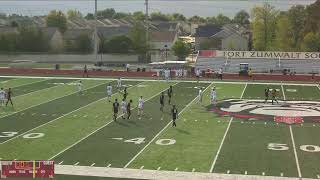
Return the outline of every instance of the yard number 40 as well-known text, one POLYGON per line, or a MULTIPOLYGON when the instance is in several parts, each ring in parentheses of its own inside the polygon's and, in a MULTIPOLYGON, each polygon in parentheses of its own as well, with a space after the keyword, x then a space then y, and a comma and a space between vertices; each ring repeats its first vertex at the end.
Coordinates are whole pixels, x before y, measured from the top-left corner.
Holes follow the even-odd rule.
MULTIPOLYGON (((289 146, 286 144, 273 143, 269 143, 267 147, 268 149, 278 151, 284 151, 289 150, 289 146)), ((311 153, 320 152, 320 147, 315 145, 301 145, 300 148, 300 150, 307 152, 313 152, 311 153)))
MULTIPOLYGON (((155 142, 158 145, 172 145, 176 143, 176 140, 172 139, 160 139, 155 142)), ((129 143, 140 144, 145 143, 145 139, 147 138, 138 137, 140 138, 136 138, 125 140, 124 141, 124 142, 129 143)))

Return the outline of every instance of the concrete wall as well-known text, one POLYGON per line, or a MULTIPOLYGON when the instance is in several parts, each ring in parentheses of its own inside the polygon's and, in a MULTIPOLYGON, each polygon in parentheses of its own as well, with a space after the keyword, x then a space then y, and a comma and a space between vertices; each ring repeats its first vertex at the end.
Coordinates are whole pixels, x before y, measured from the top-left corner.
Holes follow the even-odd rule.
MULTIPOLYGON (((91 54, 87 55, 73 54, 31 54, 9 55, 1 55, 0 53, 0 62, 10 62, 20 60, 25 60, 38 62, 59 63, 57 62, 74 63, 80 63, 84 62, 89 63, 94 63, 98 61, 101 61, 101 55, 98 55, 97 60, 95 55, 91 54)), ((105 54, 103 55, 102 56, 102 61, 105 62, 129 62, 131 63, 138 62, 138 55, 123 55, 105 54)))

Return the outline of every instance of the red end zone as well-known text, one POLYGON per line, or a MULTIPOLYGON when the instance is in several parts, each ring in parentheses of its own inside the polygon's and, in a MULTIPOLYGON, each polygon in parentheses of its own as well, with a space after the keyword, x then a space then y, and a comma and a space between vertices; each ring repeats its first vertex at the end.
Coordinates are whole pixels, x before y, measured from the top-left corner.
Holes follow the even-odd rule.
POLYGON ((281 116, 275 116, 274 119, 274 121, 279 123, 294 124, 299 124, 303 123, 303 118, 301 117, 297 117, 281 116))

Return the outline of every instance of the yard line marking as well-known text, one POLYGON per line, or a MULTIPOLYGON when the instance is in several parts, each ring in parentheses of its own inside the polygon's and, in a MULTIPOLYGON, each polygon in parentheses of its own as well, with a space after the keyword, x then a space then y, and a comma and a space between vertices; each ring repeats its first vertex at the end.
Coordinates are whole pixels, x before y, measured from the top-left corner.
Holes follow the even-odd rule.
POLYGON ((111 167, 111 164, 108 164, 107 168, 111 167))
POLYGON ((15 162, 17 159, 14 159, 15 162))
POLYGON ((282 84, 281 85, 281 86, 284 102, 286 99, 284 88, 282 84))
MULTIPOLYGON (((267 82, 259 82, 231 81, 217 81, 204 80, 199 82, 200 83, 208 83, 227 84, 251 84, 256 85, 254 84, 261 85, 288 85, 303 86, 307 86, 315 87, 319 86, 311 82, 305 83, 295 83, 271 82, 273 83, 267 82)), ((87 78, 83 78, 77 77, 79 78, 71 77, 67 77, 63 76, 59 77, 41 76, 35 77, 37 76, 0 76, 0 77, 9 78, 24 78, 43 79, 61 79, 80 80, 88 80, 87 78)), ((135 79, 125 78, 122 80, 127 81, 136 81, 155 82, 167 82, 167 81, 166 80, 152 79, 143 79, 139 78, 135 79)), ((90 78, 90 80, 97 80, 106 81, 106 80, 113 81, 118 79, 116 78, 90 78)), ((169 82, 192 82, 194 83, 198 81, 194 80, 170 80, 169 82)))
POLYGON ((143 169, 144 167, 145 166, 141 166, 140 169, 143 169))
MULTIPOLYGON (((54 122, 64 117, 73 113, 89 106, 100 101, 105 99, 106 98, 103 98, 99 99, 86 105, 72 111, 62 115, 62 116, 57 117, 57 118, 40 125, 34 128, 29 130, 14 137, 5 141, 1 142, 0 145, 3 144, 7 143, 8 142, 24 135, 28 133, 44 126, 54 122)), ((116 92, 115 94, 117 94, 116 92)))
MULTIPOLYGON (((73 144, 66 148, 61 151, 50 158, 49 160, 51 160, 64 152, 76 145, 87 138, 93 134, 97 132, 103 128, 109 125, 109 124, 115 122, 112 120, 107 123, 103 125, 94 131, 85 136, 73 144)), ((163 91, 162 89, 161 91, 149 98, 150 99, 145 100, 145 102, 146 102, 161 94, 163 91)), ((133 87, 137 86, 137 85, 145 83, 146 82, 141 82, 134 86, 131 87, 133 87)), ((179 83, 176 83, 171 86, 174 86, 179 83)), ((131 109, 135 109, 138 107, 135 107, 131 109)), ((122 116, 120 115, 117 119, 118 119, 122 116)), ((102 99, 107 99, 105 98, 104 98, 102 99)), ((117 94, 116 92, 115 94, 117 94)))
POLYGON ((195 168, 194 169, 193 167, 192 172, 195 172, 195 168))
MULTIPOLYGON (((230 118, 232 119, 230 119, 226 130, 220 144, 219 148, 213 161, 210 169, 210 173, 212 173, 216 163, 221 150, 224 143, 226 137, 230 128, 232 121, 233 121, 233 117, 230 118)), ((245 87, 244 87, 240 97, 240 99, 242 99, 248 84, 246 84, 245 87)))
MULTIPOLYGON (((0 116, 0 122, 2 118, 18 113, 28 109, 30 109, 34 107, 41 106, 39 105, 45 104, 58 99, 63 98, 67 96, 72 95, 77 93, 79 93, 74 91, 68 94, 62 95, 64 96, 57 97, 47 101, 42 102, 38 104, 33 105, 15 112, 7 114, 8 115, 0 116)), ((104 83, 100 84, 90 87, 86 89, 83 90, 88 90, 94 88, 103 84, 104 83)), ((58 87, 60 86, 56 86, 54 87, 58 87)), ((4 144, 2 143, 0 143, 0 144, 4 144)), ((62 84, 61 86, 63 86, 62 84)))
POLYGON ((293 134, 292 130, 292 126, 291 125, 289 126, 291 138, 293 146, 294 152, 296 163, 298 174, 300 179, 302 177, 301 173, 300 166, 299 162, 296 148, 293 134))
POLYGON ((62 161, 58 164, 60 165, 64 162, 62 161))
MULTIPOLYGON (((150 140, 148 144, 146 144, 132 159, 123 167, 126 168, 142 153, 152 142, 154 142, 155 139, 173 122, 169 121, 167 125, 154 136, 153 139, 150 140)), ((180 114, 184 112, 190 105, 198 99, 198 96, 197 96, 179 112, 178 117, 180 117, 180 114)), ((204 92, 210 87, 214 84, 212 82, 204 91, 204 92)))
POLYGON ((227 174, 230 174, 230 170, 227 170, 227 174))
POLYGON ((176 167, 174 171, 178 171, 178 167, 177 169, 176 167))
POLYGON ((75 166, 79 164, 79 162, 78 162, 74 164, 75 166))
POLYGON ((96 163, 93 163, 89 166, 93 167, 95 164, 96 163))
POLYGON ((159 171, 161 168, 162 167, 158 167, 157 170, 159 171))

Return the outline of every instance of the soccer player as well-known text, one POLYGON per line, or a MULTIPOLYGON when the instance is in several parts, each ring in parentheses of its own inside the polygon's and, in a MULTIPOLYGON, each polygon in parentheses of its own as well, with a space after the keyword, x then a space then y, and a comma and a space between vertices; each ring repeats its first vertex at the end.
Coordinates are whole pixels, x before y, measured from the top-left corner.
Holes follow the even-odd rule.
POLYGON ((5 103, 5 94, 6 94, 3 88, 1 88, 0 91, 0 101, 2 107, 5 103))
POLYGON ((270 90, 268 86, 264 91, 265 97, 265 102, 266 104, 269 99, 269 92, 270 90))
POLYGON ((178 110, 177 110, 175 105, 173 105, 173 107, 171 111, 172 117, 172 124, 173 122, 172 127, 176 127, 176 120, 178 117, 178 110))
POLYGON ((143 114, 144 105, 144 101, 142 96, 141 95, 138 101, 138 114, 140 120, 141 118, 141 117, 143 114))
POLYGON ((9 88, 7 94, 7 98, 6 107, 10 101, 11 104, 13 108, 12 95, 12 90, 13 89, 9 88))
POLYGON ((117 99, 115 99, 115 102, 113 104, 113 108, 114 116, 113 114, 114 118, 114 121, 116 121, 118 112, 119 110, 119 104, 117 99))
POLYGON ((211 104, 216 104, 216 91, 215 86, 214 86, 211 91, 211 104))
POLYGON ((170 77, 170 71, 171 70, 167 69, 163 72, 165 72, 165 80, 168 81, 169 81, 170 77))
POLYGON ((82 81, 79 81, 77 84, 77 89, 80 96, 82 94, 83 86, 82 81))
POLYGON ((107 99, 110 103, 111 101, 112 92, 112 88, 111 84, 108 84, 107 87, 107 99))
POLYGON ((121 103, 121 108, 123 115, 122 114, 122 119, 125 119, 125 115, 127 112, 127 104, 124 98, 121 103))
POLYGON ((203 93, 202 87, 199 88, 198 97, 198 102, 201 103, 202 103, 203 93))
POLYGON ((128 94, 127 90, 127 86, 126 88, 125 86, 123 94, 123 99, 127 100, 126 99, 128 94))
POLYGON ((117 86, 118 90, 120 90, 122 86, 122 78, 119 78, 117 81, 117 86))
POLYGON ((83 76, 84 78, 86 76, 88 79, 89 75, 88 77, 88 72, 87 65, 85 65, 84 68, 83 76))
POLYGON ((171 98, 173 93, 173 89, 171 85, 167 91, 168 99, 168 103, 171 104, 171 98))
POLYGON ((162 92, 160 98, 160 111, 163 112, 164 104, 164 92, 162 92))
POLYGON ((197 68, 196 73, 197 82, 199 82, 200 78, 200 74, 201 72, 199 68, 198 70, 197 68))
POLYGON ((127 119, 130 119, 131 113, 131 108, 132 100, 130 100, 127 104, 127 119))
POLYGON ((276 98, 277 94, 277 93, 276 89, 273 89, 272 92, 272 106, 274 103, 274 101, 278 103, 276 104, 279 104, 276 98))
POLYGON ((218 73, 220 80, 223 80, 223 69, 221 67, 218 72, 218 73))

